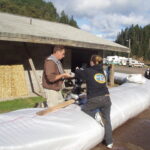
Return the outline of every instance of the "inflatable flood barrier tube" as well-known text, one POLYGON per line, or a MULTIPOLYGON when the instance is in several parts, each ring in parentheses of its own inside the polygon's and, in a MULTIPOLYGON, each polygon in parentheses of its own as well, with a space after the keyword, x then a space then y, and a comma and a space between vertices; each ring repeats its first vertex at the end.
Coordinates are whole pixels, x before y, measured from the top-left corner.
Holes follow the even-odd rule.
MULTIPOLYGON (((96 121, 86 114, 80 110, 80 107, 74 104, 67 107, 51 113, 45 116, 37 116, 35 113, 43 109, 38 108, 28 109, 24 109, 2 114, 0 116, 0 150, 54 150, 88 150, 94 147, 103 140, 104 132, 104 128, 99 125, 96 121)), ((146 80, 145 84, 130 83, 126 83, 118 87, 110 89, 110 93, 112 102, 111 115, 111 120, 113 129, 117 128, 129 119, 135 116, 143 111, 150 106, 150 94, 149 89, 150 85, 150 81, 146 80)))

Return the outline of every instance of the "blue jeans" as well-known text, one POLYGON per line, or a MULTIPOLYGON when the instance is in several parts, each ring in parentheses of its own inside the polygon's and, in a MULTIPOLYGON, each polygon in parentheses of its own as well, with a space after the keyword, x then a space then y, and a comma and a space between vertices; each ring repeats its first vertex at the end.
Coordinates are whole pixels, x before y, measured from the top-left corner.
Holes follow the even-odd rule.
POLYGON ((109 96, 97 96, 99 97, 95 97, 87 100, 89 101, 84 105, 83 104, 82 110, 86 113, 88 114, 95 119, 95 113, 98 111, 94 111, 98 109, 99 109, 101 114, 101 116, 104 122, 104 126, 105 130, 104 140, 106 144, 107 145, 111 143, 112 143, 112 130, 110 118, 110 117, 111 101, 109 96))

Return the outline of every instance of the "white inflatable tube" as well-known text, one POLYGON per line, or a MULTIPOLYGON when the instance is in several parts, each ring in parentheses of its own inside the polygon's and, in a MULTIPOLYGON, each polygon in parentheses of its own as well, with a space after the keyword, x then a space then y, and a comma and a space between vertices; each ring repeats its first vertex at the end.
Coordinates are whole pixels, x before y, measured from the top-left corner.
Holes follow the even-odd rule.
MULTIPOLYGON (((100 142, 102 141, 104 134, 104 128, 99 125, 95 120, 81 111, 79 106, 71 105, 68 107, 60 110, 49 114, 46 116, 38 116, 34 114, 41 109, 37 108, 31 109, 24 109, 8 113, 0 114, 0 150, 88 150, 96 146, 100 142)), ((145 84, 127 83, 117 87, 110 89, 112 103, 111 116, 111 120, 113 129, 114 129, 121 125, 129 119, 135 116, 143 111, 150 106, 150 94, 149 89, 150 85, 150 81, 146 80, 145 84)))
POLYGON ((2 114, 0 116, 0 150, 87 150, 93 147, 102 140, 104 132, 102 127, 93 119, 81 111, 79 106, 75 105, 71 105, 64 109, 58 110, 60 111, 53 112, 45 116, 38 116, 34 114, 41 109, 24 109, 8 113, 2 114))
POLYGON ((147 81, 143 84, 130 83, 126 83, 118 87, 110 89, 111 97, 112 101, 112 105, 111 118, 113 129, 114 129, 121 125, 129 119, 137 115, 146 109, 150 106, 150 93, 149 91, 150 81, 146 80, 147 81))
POLYGON ((115 82, 121 84, 127 82, 134 83, 138 83, 142 84, 146 82, 146 78, 141 74, 127 74, 123 73, 115 72, 114 77, 115 82))
POLYGON ((127 80, 127 78, 129 74, 122 73, 116 72, 114 74, 114 78, 115 82, 121 84, 126 82, 127 80))

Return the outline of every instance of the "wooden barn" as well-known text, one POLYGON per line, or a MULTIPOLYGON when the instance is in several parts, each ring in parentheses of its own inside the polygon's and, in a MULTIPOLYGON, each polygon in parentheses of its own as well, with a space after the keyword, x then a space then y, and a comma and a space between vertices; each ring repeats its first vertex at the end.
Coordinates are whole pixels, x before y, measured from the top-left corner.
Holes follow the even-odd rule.
POLYGON ((41 80, 43 69, 44 59, 51 54, 54 45, 63 45, 67 47, 66 57, 63 61, 64 68, 67 71, 73 70, 76 66, 80 66, 84 63, 87 63, 92 53, 93 54, 99 54, 104 56, 106 52, 111 51, 116 51, 121 52, 130 53, 130 49, 124 46, 118 44, 98 37, 92 34, 87 32, 80 29, 75 28, 69 25, 47 21, 33 18, 14 15, 6 13, 0 13, 0 99, 3 100, 12 98, 28 96, 32 96, 34 92, 36 94, 41 94, 42 89, 41 84, 41 80))

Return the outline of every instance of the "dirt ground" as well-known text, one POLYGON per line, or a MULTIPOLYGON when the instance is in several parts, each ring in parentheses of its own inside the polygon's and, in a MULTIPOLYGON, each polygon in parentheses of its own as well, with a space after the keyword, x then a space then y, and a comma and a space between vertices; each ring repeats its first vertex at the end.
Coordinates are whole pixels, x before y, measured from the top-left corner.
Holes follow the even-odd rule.
MULTIPOLYGON (((128 121, 123 125, 115 130, 113 133, 114 146, 112 150, 150 150, 150 108, 148 109, 136 117, 128 121)), ((106 147, 101 144, 99 144, 99 145, 92 149, 93 150, 108 150, 106 147)))
MULTIPOLYGON (((114 131, 113 130, 113 134, 114 146, 112 150, 150 150, 150 108, 149 108, 142 113, 136 117, 131 119, 121 126, 114 131)), ((115 68, 116 72, 120 72, 132 74, 133 73, 139 73, 144 74, 146 68, 138 68, 120 67, 119 66, 115 68)), ((108 150, 104 145, 100 144, 91 150, 108 150)))
MULTIPOLYGON (((123 125, 115 130, 113 133, 114 146, 112 150, 150 150, 150 108, 148 109, 136 117, 128 121, 123 125)), ((108 150, 106 147, 101 144, 100 144, 91 150, 108 150)))

